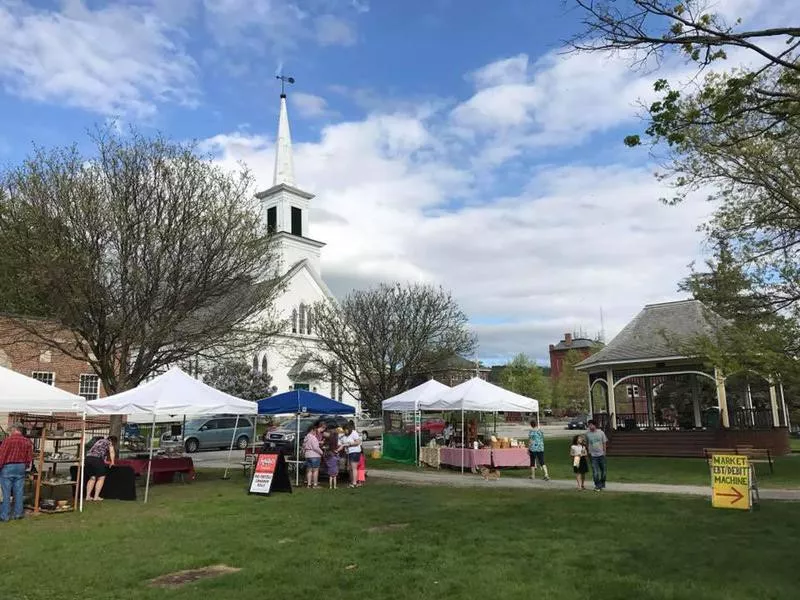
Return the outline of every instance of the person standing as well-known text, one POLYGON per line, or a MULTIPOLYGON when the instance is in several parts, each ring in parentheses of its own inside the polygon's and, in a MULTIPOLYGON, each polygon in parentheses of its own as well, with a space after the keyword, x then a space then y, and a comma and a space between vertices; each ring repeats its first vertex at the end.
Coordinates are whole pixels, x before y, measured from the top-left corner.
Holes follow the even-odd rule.
POLYGON ((2 503, 0 507, 0 521, 6 522, 12 519, 21 519, 24 515, 24 481, 26 472, 31 466, 33 459, 33 446, 30 440, 22 435, 22 425, 16 423, 10 427, 10 434, 0 445, 0 488, 2 492, 2 503), (13 518, 10 514, 10 505, 12 495, 14 499, 14 505, 13 518))
POLYGON ((549 473, 545 462, 544 451, 544 436, 542 431, 539 427, 537 420, 530 420, 531 429, 529 433, 529 449, 531 469, 531 479, 535 479, 535 471, 538 465, 543 471, 545 481, 549 481, 549 473))
POLYGON ((101 438, 94 443, 86 455, 84 466, 88 480, 86 486, 86 501, 103 501, 101 494, 109 468, 115 464, 115 445, 118 439, 114 436, 109 436, 106 438, 101 438))
POLYGON ((597 428, 595 421, 591 420, 588 423, 588 430, 586 434, 586 440, 591 461, 594 486, 595 491, 600 491, 606 488, 606 480, 607 470, 606 455, 608 439, 606 435, 602 430, 597 428))
POLYGON ((303 442, 303 449, 305 460, 307 488, 318 488, 318 483, 319 471, 323 454, 319 439, 324 429, 323 425, 319 421, 309 428, 303 442))
POLYGON ((354 488, 358 486, 357 472, 362 452, 361 439, 358 433, 355 429, 354 421, 349 421, 345 428, 345 436, 340 440, 340 444, 346 449, 350 479, 350 487, 354 488))

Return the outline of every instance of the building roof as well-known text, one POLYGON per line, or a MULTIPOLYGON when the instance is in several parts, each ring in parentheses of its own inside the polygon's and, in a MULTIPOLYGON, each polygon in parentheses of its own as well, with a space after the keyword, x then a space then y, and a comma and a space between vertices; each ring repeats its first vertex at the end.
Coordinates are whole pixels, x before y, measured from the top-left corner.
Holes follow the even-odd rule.
POLYGON ((579 363, 576 367, 581 370, 588 370, 594 366, 634 362, 647 362, 660 359, 665 360, 682 358, 680 347, 698 337, 713 335, 729 325, 728 321, 696 300, 681 301, 647 305, 639 313, 611 342, 598 352, 579 363))
POLYGON ((286 102, 286 95, 281 93, 278 131, 276 143, 275 165, 274 169, 273 186, 284 184, 291 186, 295 186, 291 137, 286 102))
POLYGON ((288 378, 293 381, 304 380, 313 380, 318 379, 321 375, 319 367, 313 361, 310 353, 305 353, 300 355, 287 373, 288 378))
POLYGON ((573 338, 569 344, 564 340, 561 341, 556 345, 551 348, 551 351, 557 351, 562 350, 566 351, 574 349, 589 349, 603 345, 598 341, 586 338, 573 338))

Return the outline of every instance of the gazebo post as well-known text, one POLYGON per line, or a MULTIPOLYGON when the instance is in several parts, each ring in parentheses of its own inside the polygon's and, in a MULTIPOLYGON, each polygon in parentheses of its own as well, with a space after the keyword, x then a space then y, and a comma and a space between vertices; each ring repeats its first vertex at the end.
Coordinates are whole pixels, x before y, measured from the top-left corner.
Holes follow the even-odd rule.
POLYGON ((773 379, 771 377, 769 380, 769 392, 773 423, 773 427, 778 427, 780 423, 780 417, 778 408, 776 387, 773 379))
POLYGON ((614 380, 613 369, 609 368, 606 373, 606 377, 608 393, 608 406, 610 421, 610 425, 613 431, 617 429, 616 414, 616 407, 614 389, 614 380))
POLYGON ((784 416, 784 423, 787 429, 791 432, 791 426, 788 408, 786 403, 782 381, 779 381, 779 387, 784 416))
POLYGON ((654 402, 652 391, 651 377, 645 377, 644 380, 645 394, 647 405, 648 428, 655 429, 654 402))
POLYGON ((726 428, 726 429, 730 427, 730 423, 728 411, 725 384, 725 379, 721 370, 715 367, 714 372, 714 378, 716 383, 716 387, 718 406, 720 413, 720 420, 722 427, 726 428))

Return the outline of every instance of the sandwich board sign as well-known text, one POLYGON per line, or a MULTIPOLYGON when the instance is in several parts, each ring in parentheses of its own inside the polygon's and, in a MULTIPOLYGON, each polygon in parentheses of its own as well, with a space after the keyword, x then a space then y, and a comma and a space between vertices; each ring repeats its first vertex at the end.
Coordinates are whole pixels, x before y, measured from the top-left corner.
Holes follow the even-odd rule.
POLYGON ((711 462, 712 492, 712 506, 718 508, 750 510, 752 505, 751 500, 751 470, 748 457, 740 455, 722 454, 713 454, 711 462))
POLYGON ((292 492, 291 484, 289 479, 287 466, 283 455, 279 453, 262 453, 257 454, 249 489, 249 493, 253 494, 268 495, 273 491, 282 492, 292 492))

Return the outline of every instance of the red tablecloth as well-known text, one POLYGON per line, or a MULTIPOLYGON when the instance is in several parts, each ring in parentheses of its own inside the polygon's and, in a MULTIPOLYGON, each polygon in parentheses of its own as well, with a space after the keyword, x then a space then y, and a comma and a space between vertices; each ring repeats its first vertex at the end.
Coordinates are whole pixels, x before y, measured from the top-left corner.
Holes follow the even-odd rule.
POLYGON ((458 467, 462 467, 462 451, 464 462, 463 466, 470 469, 475 467, 491 465, 491 449, 481 449, 440 448, 440 464, 458 467))
MULTIPOLYGON (((177 458, 154 458, 152 462, 151 471, 153 483, 167 483, 172 481, 175 473, 188 473, 191 479, 194 479, 195 473, 192 459, 187 457, 181 457, 177 458)), ((129 466, 134 469, 136 475, 146 475, 148 459, 121 459, 116 461, 116 464, 122 466, 129 466)))
POLYGON ((495 467, 530 467, 530 456, 527 448, 508 448, 504 449, 492 449, 492 459, 495 467))

